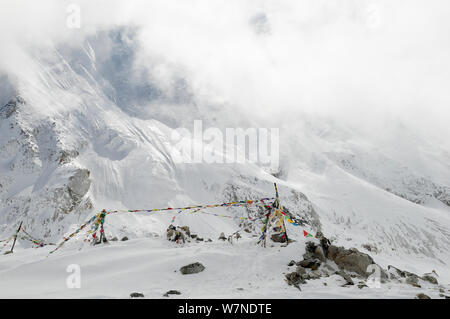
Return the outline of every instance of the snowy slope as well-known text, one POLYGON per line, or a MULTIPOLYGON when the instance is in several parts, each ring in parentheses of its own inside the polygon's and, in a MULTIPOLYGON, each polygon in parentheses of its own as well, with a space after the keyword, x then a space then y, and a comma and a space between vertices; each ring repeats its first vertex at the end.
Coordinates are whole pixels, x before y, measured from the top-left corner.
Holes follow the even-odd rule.
MULTIPOLYGON (((119 214, 107 217, 106 228, 109 236, 128 237, 133 240, 104 247, 85 247, 81 252, 82 235, 46 260, 47 247, 33 250, 27 242, 18 242, 17 254, 0 257, 1 283, 13 289, 1 291, 3 297, 60 297, 63 290, 65 297, 125 297, 133 290, 143 290, 149 297, 158 297, 167 290, 179 288, 187 293, 182 297, 270 297, 275 290, 278 297, 355 297, 347 288, 331 292, 322 286, 308 288, 301 294, 282 280, 287 262, 300 256, 304 245, 302 230, 322 231, 337 244, 362 250, 369 246, 377 248, 371 252, 376 262, 385 267, 390 264, 420 274, 436 269, 443 283, 450 283, 450 184, 449 150, 413 137, 408 138, 410 145, 420 144, 415 157, 403 158, 400 150, 384 149, 355 130, 301 113, 296 129, 282 129, 280 173, 274 176, 255 164, 178 164, 172 157, 173 143, 170 138, 173 129, 181 124, 192 125, 191 119, 203 119, 206 123, 220 127, 256 125, 257 117, 246 119, 245 113, 233 115, 239 119, 237 124, 217 105, 198 104, 181 79, 172 83, 174 94, 167 94, 149 80, 131 78, 133 45, 123 40, 123 31, 114 31, 85 42, 83 49, 61 49, 49 52, 30 67, 34 77, 16 77, 12 89, 1 90, 0 130, 0 239, 9 237, 20 221, 24 221, 24 227, 36 237, 55 243, 101 209, 145 209, 219 203, 230 200, 254 199, 273 196, 273 182, 278 182, 282 203, 293 215, 306 223, 301 227, 288 226, 289 234, 299 241, 286 249, 271 247, 265 250, 255 246, 257 230, 235 246, 216 241, 221 231, 230 234, 239 229, 239 220, 199 214, 181 214, 176 221, 181 225, 188 225, 194 232, 215 241, 176 248, 162 239, 173 214, 119 214), (64 290, 65 267, 71 263, 80 263, 86 276, 86 288, 74 291, 64 290), (207 271, 191 279, 180 279, 172 272, 191 260, 201 260, 207 264, 207 271), (106 57, 101 55, 102 40, 115 46, 114 55, 106 57), (33 286, 25 292, 19 287, 31 281, 33 286), (42 276, 31 276, 36 270, 42 276), (206 289, 197 289, 205 282, 206 289), (51 282, 44 287, 39 283, 51 282)), ((394 296, 411 297, 415 290, 396 290, 391 296, 386 288, 382 293, 369 291, 367 297, 394 296)), ((213 211, 239 218, 248 213, 241 207, 213 211)))

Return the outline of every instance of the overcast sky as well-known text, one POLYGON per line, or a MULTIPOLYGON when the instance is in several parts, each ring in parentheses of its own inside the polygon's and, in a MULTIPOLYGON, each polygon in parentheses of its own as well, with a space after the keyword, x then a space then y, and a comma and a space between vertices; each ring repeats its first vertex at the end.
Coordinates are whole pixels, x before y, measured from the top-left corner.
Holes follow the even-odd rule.
POLYGON ((135 63, 138 68, 147 68, 162 85, 174 74, 183 74, 199 99, 223 101, 253 113, 263 113, 269 117, 296 110, 317 113, 352 122, 370 118, 383 121, 390 118, 401 118, 422 132, 437 130, 444 135, 448 133, 450 93, 450 2, 446 0, 392 0, 388 1, 368 0, 323 0, 229 1, 76 1, 44 0, 38 1, 0 0, 0 72, 17 76, 27 76, 28 63, 33 63, 36 53, 57 45, 77 46, 87 36, 100 31, 123 25, 136 27, 138 44, 135 63), (80 6, 81 29, 67 28, 68 6, 72 3, 80 6))

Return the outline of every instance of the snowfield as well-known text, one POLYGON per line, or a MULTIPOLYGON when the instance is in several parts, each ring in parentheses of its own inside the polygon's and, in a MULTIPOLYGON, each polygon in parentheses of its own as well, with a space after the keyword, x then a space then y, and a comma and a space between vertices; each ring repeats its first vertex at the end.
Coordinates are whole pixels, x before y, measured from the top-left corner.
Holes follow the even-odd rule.
POLYGON ((1 286, 0 297, 5 298, 130 298, 130 292, 142 292, 146 298, 163 298, 163 294, 170 290, 179 290, 182 295, 172 295, 168 298, 358 298, 414 298, 417 294, 422 292, 433 298, 439 298, 439 289, 431 284, 427 287, 417 288, 404 284, 390 283, 382 284, 380 288, 365 288, 360 289, 356 286, 340 287, 346 282, 338 275, 310 281, 305 285, 301 285, 301 291, 285 283, 283 273, 289 272, 288 262, 294 257, 304 252, 304 240, 293 243, 286 248, 274 247, 266 248, 256 247, 254 239, 245 239, 233 245, 227 242, 199 243, 178 247, 161 238, 147 238, 90 247, 86 247, 81 251, 74 249, 68 249, 60 254, 45 258, 48 249, 19 249, 13 254, 3 256, 0 273, 1 286), (74 264, 79 265, 81 270, 81 287, 69 289, 66 283, 71 273, 66 272, 68 266, 74 264), (181 266, 199 261, 207 268, 199 274, 183 275, 178 271, 181 266))

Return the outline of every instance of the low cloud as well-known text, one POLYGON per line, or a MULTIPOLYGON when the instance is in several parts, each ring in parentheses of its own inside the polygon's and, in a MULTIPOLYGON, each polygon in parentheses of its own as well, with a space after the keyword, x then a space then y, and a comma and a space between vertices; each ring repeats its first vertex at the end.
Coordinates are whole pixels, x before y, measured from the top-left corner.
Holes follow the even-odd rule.
POLYGON ((450 67, 450 21, 450 2, 442 0, 422 1, 345 0, 334 2, 321 0, 295 1, 126 1, 27 1, 19 0, 2 5, 0 16, 0 37, 2 41, 0 56, 0 70, 10 75, 33 77, 32 71, 41 52, 60 46, 74 47, 81 46, 84 40, 107 30, 125 26, 136 30, 132 71, 143 74, 167 96, 175 96, 173 81, 181 79, 197 104, 222 105, 229 109, 230 119, 237 112, 260 123, 277 123, 278 118, 295 118, 306 112, 357 127, 361 132, 378 134, 381 128, 385 134, 396 134, 387 123, 402 123, 417 130, 420 135, 437 137, 448 136, 450 67), (65 25, 68 15, 67 8, 72 2, 81 8, 81 29, 70 29, 65 25))

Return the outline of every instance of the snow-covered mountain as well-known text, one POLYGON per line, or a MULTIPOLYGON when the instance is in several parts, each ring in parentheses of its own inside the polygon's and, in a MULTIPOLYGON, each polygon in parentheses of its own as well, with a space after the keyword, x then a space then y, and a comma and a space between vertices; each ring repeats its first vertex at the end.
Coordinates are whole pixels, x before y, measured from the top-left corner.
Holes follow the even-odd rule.
MULTIPOLYGON (((58 242, 90 217, 102 209, 148 209, 166 207, 177 207, 274 196, 273 183, 278 183, 282 203, 302 227, 287 226, 290 236, 300 242, 304 241, 302 229, 315 233, 320 230, 337 245, 352 247, 371 254, 377 263, 385 267, 390 264, 412 272, 423 273, 436 270, 444 284, 450 281, 450 150, 443 144, 428 140, 394 119, 383 132, 397 140, 386 143, 352 126, 321 116, 305 112, 295 112, 286 120, 281 113, 277 119, 257 115, 253 117, 235 105, 197 95, 190 82, 178 74, 171 75, 169 83, 161 83, 148 72, 158 72, 157 61, 153 70, 135 70, 137 42, 134 28, 115 28, 85 39, 81 46, 57 46, 34 55, 25 77, 19 72, 0 76, 0 240, 11 235, 21 220, 28 232, 48 242, 58 242), (180 163, 173 158, 175 143, 171 138, 174 129, 180 126, 190 128, 196 118, 205 124, 223 129, 227 127, 280 127, 280 168, 276 172, 252 163, 234 164, 180 163)), ((106 227, 108 236, 127 237, 138 240, 163 237, 173 214, 118 214, 107 218, 106 227)), ((213 211, 229 214, 235 219, 222 219, 214 216, 181 214, 177 217, 179 222, 205 237, 216 238, 222 232, 230 234, 239 229, 239 217, 250 212, 242 208, 226 208, 213 211)), ((247 236, 248 240, 256 242, 259 229, 255 227, 247 236)), ((253 254, 252 245, 238 248, 240 254, 253 254)), ((146 249, 140 241, 133 251, 138 255, 146 249)), ((31 247, 25 242, 18 242, 19 251, 31 247)), ((81 237, 70 242, 75 246, 83 242, 81 237)), ((153 248, 154 258, 158 258, 158 247, 153 248)), ((81 256, 84 261, 89 259, 88 252, 81 256)), ((243 262, 255 263, 249 256, 243 262)), ((190 246, 188 254, 197 254, 190 246)), ((168 250, 160 253, 167 259, 168 250)), ((217 253, 205 250, 199 254, 217 253)), ((289 258, 284 251, 283 258, 289 258)))

